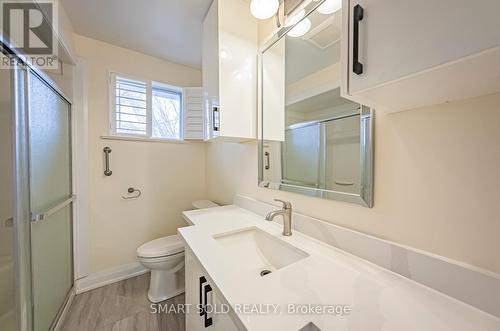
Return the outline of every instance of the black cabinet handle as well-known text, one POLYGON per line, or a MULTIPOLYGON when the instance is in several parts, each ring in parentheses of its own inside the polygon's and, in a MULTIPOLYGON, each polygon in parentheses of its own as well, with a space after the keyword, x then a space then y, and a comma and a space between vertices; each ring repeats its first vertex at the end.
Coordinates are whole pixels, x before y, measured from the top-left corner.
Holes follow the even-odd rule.
POLYGON ((359 22, 363 19, 364 11, 362 7, 358 3, 354 8, 353 17, 354 21, 353 26, 353 72, 358 75, 363 74, 363 64, 359 60, 359 22))
POLYGON ((266 163, 265 166, 265 170, 269 170, 270 168, 270 154, 269 152, 265 152, 266 163))
MULTIPOLYGON (((208 314, 206 308, 204 310, 204 327, 206 328, 210 327, 213 323, 213 321, 211 317, 209 319, 208 314)), ((208 304, 208 293, 212 291, 212 289, 210 285, 208 283, 207 285, 205 285, 204 296, 205 308, 208 304)))
POLYGON ((204 311, 205 311, 204 307, 203 294, 203 284, 207 282, 205 277, 203 276, 202 275, 199 279, 199 300, 200 308, 199 315, 202 316, 204 315, 204 311))

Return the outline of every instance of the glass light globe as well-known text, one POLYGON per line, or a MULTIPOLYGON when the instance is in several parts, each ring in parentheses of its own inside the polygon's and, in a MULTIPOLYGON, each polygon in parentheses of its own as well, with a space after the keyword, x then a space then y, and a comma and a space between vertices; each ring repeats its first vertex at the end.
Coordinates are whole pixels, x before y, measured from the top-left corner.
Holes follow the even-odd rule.
POLYGON ((300 22, 293 27, 287 34, 289 36, 294 37, 298 37, 302 36, 308 32, 310 30, 311 26, 311 22, 309 18, 305 18, 300 22))
POLYGON ((279 0, 252 0, 250 4, 250 11, 252 15, 258 19, 267 19, 272 17, 277 11, 279 7, 279 0))
POLYGON ((317 8, 318 12, 322 14, 331 14, 335 12, 341 8, 342 6, 342 0, 327 0, 317 8))
POLYGON ((287 19, 285 22, 285 27, 289 27, 294 25, 299 21, 305 16, 305 11, 303 8, 302 10, 295 14, 295 15, 287 17, 287 19))

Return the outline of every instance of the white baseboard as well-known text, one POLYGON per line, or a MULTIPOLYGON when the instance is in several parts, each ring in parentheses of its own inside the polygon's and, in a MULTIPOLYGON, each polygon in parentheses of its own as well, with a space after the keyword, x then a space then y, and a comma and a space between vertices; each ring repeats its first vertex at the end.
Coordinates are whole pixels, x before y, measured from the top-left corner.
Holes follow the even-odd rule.
POLYGON ((141 275, 146 273, 150 271, 144 267, 138 262, 128 264, 108 269, 98 272, 91 274, 83 278, 76 280, 75 285, 76 294, 78 294, 97 288, 140 275, 141 275))

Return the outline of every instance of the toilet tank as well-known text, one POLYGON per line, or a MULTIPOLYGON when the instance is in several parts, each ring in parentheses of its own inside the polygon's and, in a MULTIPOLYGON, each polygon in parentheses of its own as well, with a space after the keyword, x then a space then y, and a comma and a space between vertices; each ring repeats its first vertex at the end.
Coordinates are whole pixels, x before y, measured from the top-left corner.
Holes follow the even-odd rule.
POLYGON ((191 202, 194 209, 203 209, 215 207, 218 207, 219 205, 209 200, 199 200, 191 202))

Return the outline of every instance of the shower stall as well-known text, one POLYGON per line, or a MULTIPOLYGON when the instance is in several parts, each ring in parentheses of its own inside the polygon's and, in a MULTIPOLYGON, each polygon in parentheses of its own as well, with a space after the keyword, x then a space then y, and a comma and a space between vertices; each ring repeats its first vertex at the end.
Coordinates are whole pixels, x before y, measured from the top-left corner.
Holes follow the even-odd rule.
MULTIPOLYGON (((294 124, 285 129, 285 140, 281 145, 282 164, 282 183, 286 184, 325 190, 343 192, 354 194, 360 190, 360 180, 359 165, 361 161, 360 142, 360 114, 351 114, 328 119, 294 124)), ((294 190, 285 186, 283 189, 294 190)), ((318 190, 316 194, 322 194, 318 190)))
POLYGON ((27 65, 2 43, 2 63, 12 63, 11 68, 0 68, 0 175, 1 179, 0 192, 0 330, 5 331, 46 331, 54 328, 72 292, 73 281, 72 226, 73 195, 72 174, 71 104, 44 73, 27 65))

